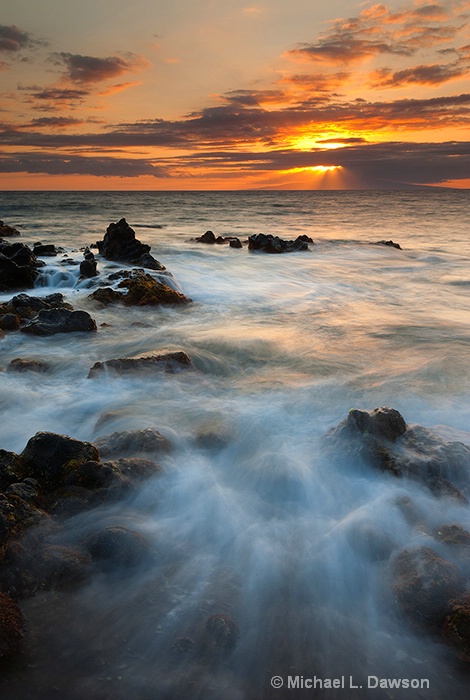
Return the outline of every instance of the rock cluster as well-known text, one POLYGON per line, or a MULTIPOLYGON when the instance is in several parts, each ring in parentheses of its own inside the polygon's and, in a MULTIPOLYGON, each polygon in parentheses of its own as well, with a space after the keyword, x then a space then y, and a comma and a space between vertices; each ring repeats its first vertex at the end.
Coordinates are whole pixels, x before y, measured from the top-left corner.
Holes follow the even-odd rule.
POLYGON ((110 287, 102 287, 94 291, 89 298, 106 306, 112 303, 121 302, 125 305, 130 306, 179 305, 191 302, 189 298, 165 284, 154 279, 151 275, 147 274, 142 270, 134 270, 124 279, 117 285, 121 289, 127 289, 127 293, 116 290, 110 287))
POLYGON ((305 235, 298 236, 295 240, 286 240, 274 235, 261 233, 250 236, 248 240, 248 244, 249 250, 258 251, 273 254, 305 251, 309 250, 309 244, 313 244, 313 240, 305 235))
POLYGON ((38 260, 29 247, 23 243, 17 242, 11 244, 0 238, 0 292, 8 291, 18 289, 32 288, 38 275, 38 269, 45 264, 38 260))
POLYGON ((116 223, 110 223, 103 240, 97 242, 96 244, 101 255, 105 258, 109 260, 137 265, 154 270, 165 270, 164 266, 150 254, 150 246, 141 243, 135 236, 135 232, 128 224, 125 218, 123 218, 116 223))
POLYGON ((84 252, 84 260, 80 264, 80 275, 85 278, 91 278, 97 276, 97 263, 94 255, 87 246, 84 252))
POLYGON ((124 358, 112 359, 102 362, 96 362, 89 372, 88 377, 92 378, 104 373, 124 374, 129 373, 152 372, 159 372, 174 373, 183 370, 187 370, 192 368, 192 362, 188 355, 182 351, 179 351, 160 355, 154 355, 135 358, 124 358))
POLYGON ((92 331, 96 331, 96 323, 91 317, 89 313, 84 311, 75 311, 71 305, 64 301, 63 295, 59 293, 50 294, 44 297, 33 297, 21 292, 10 300, 0 305, 0 328, 4 330, 18 330, 35 335, 51 335, 57 333, 92 331))
POLYGON ((1 220, 0 221, 0 238, 7 237, 16 237, 21 235, 19 231, 15 228, 11 226, 6 224, 1 220))

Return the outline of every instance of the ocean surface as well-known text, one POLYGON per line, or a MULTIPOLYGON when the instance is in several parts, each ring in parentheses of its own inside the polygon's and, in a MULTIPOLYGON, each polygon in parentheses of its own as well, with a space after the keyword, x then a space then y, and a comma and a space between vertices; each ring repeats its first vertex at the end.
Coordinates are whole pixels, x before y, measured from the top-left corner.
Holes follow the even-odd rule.
MULTIPOLYGON (((87 298, 98 281, 79 281, 78 266, 60 265, 61 258, 44 258, 47 266, 32 295, 44 295, 59 290, 75 308, 88 310, 98 323, 98 333, 34 337, 10 332, 0 343, 0 366, 17 357, 49 359, 53 369, 47 374, 0 373, 0 448, 20 452, 36 431, 51 431, 90 441, 115 431, 154 427, 171 440, 175 450, 161 461, 164 475, 148 482, 131 499, 72 518, 65 527, 78 537, 98 524, 125 524, 141 531, 155 544, 155 564, 124 580, 95 579, 74 593, 40 593, 22 606, 36 633, 29 650, 34 662, 0 686, 1 698, 125 699, 192 698, 234 700, 297 697, 293 691, 271 689, 271 676, 352 677, 364 689, 323 691, 324 698, 465 698, 469 683, 439 638, 418 634, 385 605, 386 564, 354 545, 354 528, 367 527, 392 539, 394 551, 423 544, 439 550, 429 532, 443 524, 459 524, 470 530, 470 507, 451 499, 437 498, 421 485, 352 464, 338 471, 324 456, 320 438, 354 408, 393 407, 410 423, 423 425, 450 439, 470 444, 470 287, 469 192, 454 190, 362 192, 0 192, 0 219, 20 229, 24 243, 52 243, 66 248, 67 256, 81 261, 83 247, 102 238, 109 223, 125 217, 155 257, 167 267, 169 283, 195 302, 183 308, 99 308, 87 298), (168 660, 168 650, 179 636, 196 637, 209 614, 228 613, 241 629, 238 644, 230 659, 216 668, 182 665, 168 660), (185 350, 199 371, 172 375, 86 378, 95 361, 168 351, 185 350), (309 252, 269 255, 191 241, 209 229, 217 235, 245 237, 262 231, 290 239, 305 233, 316 242, 309 252), (430 679, 430 690, 391 691, 366 689, 367 677, 430 679), (396 504, 405 495, 423 512, 423 527, 408 525, 396 504), (197 437, 207 433, 218 434, 217 448, 207 449, 197 437), (369 243, 393 239, 403 250, 369 243)), ((124 267, 98 258, 98 270, 104 275, 124 267)))

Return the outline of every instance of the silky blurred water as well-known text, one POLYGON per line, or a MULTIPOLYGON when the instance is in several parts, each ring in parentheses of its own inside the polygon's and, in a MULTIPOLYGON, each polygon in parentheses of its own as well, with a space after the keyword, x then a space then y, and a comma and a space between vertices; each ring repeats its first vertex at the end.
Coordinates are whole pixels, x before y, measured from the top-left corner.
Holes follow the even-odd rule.
MULTIPOLYGON (((96 580, 76 594, 43 594, 25 603, 26 612, 37 621, 45 609, 53 622, 38 633, 39 665, 14 681, 11 697, 26 698, 34 685, 41 699, 56 685, 66 697, 187 698, 270 698, 269 677, 289 672, 303 675, 432 678, 432 692, 412 697, 465 697, 465 684, 439 640, 418 636, 391 616, 382 602, 384 563, 371 557, 354 534, 366 527, 391 541, 392 551, 417 544, 435 546, 428 529, 451 522, 470 527, 469 506, 434 497, 421 486, 363 470, 354 464, 340 473, 322 455, 320 437, 352 408, 394 407, 410 422, 439 427, 449 436, 469 443, 469 289, 468 192, 439 190, 391 192, 122 192, 0 193, 0 218, 21 230, 22 240, 66 246, 68 258, 82 259, 80 248, 102 238, 108 223, 124 217, 172 275, 169 282, 195 302, 183 308, 99 308, 86 298, 95 282, 78 280, 78 269, 51 257, 34 294, 61 291, 74 307, 88 310, 97 321, 99 333, 41 338, 9 333, 0 343, 0 365, 16 357, 48 358, 53 369, 42 375, 1 374, 0 447, 20 452, 34 432, 45 429, 90 441, 114 431, 154 426, 171 440, 176 450, 162 462, 164 476, 148 483, 132 501, 74 518, 66 535, 72 539, 99 521, 131 522, 151 538, 162 558, 123 585, 96 580), (176 637, 195 634, 208 615, 219 611, 232 615, 242 631, 233 659, 220 669, 176 669, 165 665, 166 652, 176 637), (87 379, 88 370, 95 361, 182 349, 191 356, 197 371, 189 374, 87 379), (316 243, 309 252, 273 256, 190 241, 208 229, 219 235, 247 236, 261 231, 291 238, 307 233, 316 243), (397 496, 409 496, 423 511, 428 530, 408 525, 396 504, 397 496), (218 449, 204 449, 196 438, 209 431, 223 437, 218 449), (368 244, 385 239, 400 243, 402 250, 368 244)), ((354 697, 386 697, 383 691, 356 691, 354 697)), ((98 258, 100 273, 112 272, 116 266, 98 258)), ((291 697, 287 691, 272 691, 272 697, 291 697)))

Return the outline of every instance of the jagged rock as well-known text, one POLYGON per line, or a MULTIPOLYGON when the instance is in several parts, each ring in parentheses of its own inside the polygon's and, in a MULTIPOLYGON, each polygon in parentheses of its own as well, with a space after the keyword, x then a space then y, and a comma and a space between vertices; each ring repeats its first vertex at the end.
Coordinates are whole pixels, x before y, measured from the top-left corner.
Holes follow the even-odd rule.
POLYGON ((20 321, 19 317, 15 314, 11 313, 7 313, 0 318, 0 328, 4 331, 9 331, 18 330, 20 326, 20 321))
POLYGON ((216 236, 211 230, 205 232, 202 236, 198 237, 195 239, 197 242, 209 244, 215 244, 216 240, 216 236))
POLYGON ((92 378, 104 372, 110 372, 120 374, 124 374, 128 372, 157 371, 163 371, 169 373, 173 373, 180 370, 192 368, 192 362, 186 353, 179 351, 160 355, 148 356, 137 358, 127 358, 113 359, 102 362, 96 362, 89 372, 88 377, 92 378))
POLYGON ((20 456, 15 453, 0 449, 0 491, 4 491, 8 486, 18 480, 19 476, 21 473, 22 460, 20 456))
POLYGON ((21 235, 21 233, 15 228, 11 226, 6 224, 2 221, 0 219, 0 238, 3 237, 17 237, 21 235))
POLYGON ((152 551, 149 541, 140 533, 122 526, 115 526, 103 529, 89 536, 83 544, 85 548, 90 554, 93 560, 105 571, 114 570, 122 567, 135 568, 151 557, 152 551))
POLYGON ((60 333, 97 331, 96 323, 87 311, 72 311, 62 308, 48 309, 40 310, 37 317, 21 329, 22 332, 44 336, 60 333))
POLYGON ((386 408, 380 408, 369 412, 352 409, 347 418, 325 435, 323 441, 326 448, 332 457, 341 461, 358 459, 373 467, 389 473, 397 477, 406 477, 424 483, 435 495, 448 495, 464 500, 470 485, 470 449, 462 443, 444 441, 431 431, 421 426, 408 426, 397 410, 386 408))
POLYGON ((73 311, 73 307, 69 304, 64 302, 63 295, 59 293, 55 293, 42 297, 36 297, 30 296, 24 293, 22 293, 13 297, 10 301, 0 304, 0 314, 15 314, 20 320, 30 319, 35 318, 40 310, 58 308, 64 308, 73 311))
POLYGON ((131 278, 123 280, 118 286, 122 288, 128 288, 128 293, 121 299, 125 305, 133 305, 138 306, 166 304, 164 305, 186 304, 192 301, 189 298, 165 284, 157 281, 148 274, 136 274, 131 278))
POLYGON ((135 236, 134 230, 128 225, 127 221, 123 218, 119 222, 110 224, 102 241, 96 243, 99 251, 106 259, 116 261, 140 265, 145 268, 156 270, 163 270, 166 268, 150 254, 150 246, 141 243, 135 236))
POLYGON ((444 622, 443 630, 446 641, 452 645, 456 651, 460 659, 465 662, 470 663, 470 593, 468 593, 460 598, 452 601, 450 605, 450 610, 444 622))
POLYGON ((401 250, 401 246, 397 243, 396 243, 391 240, 382 240, 374 243, 372 244, 375 245, 382 245, 390 247, 393 247, 401 250))
POLYGON ((24 617, 17 603, 11 598, 4 593, 0 593, 0 659, 14 655, 19 652, 24 628, 24 617))
POLYGON ((39 256, 57 256, 58 252, 54 244, 34 244, 33 251, 34 255, 39 256))
POLYGON ((0 292, 23 288, 32 288, 38 275, 38 268, 41 264, 28 246, 22 243, 9 244, 0 239, 0 292))
POLYGON ((122 301, 125 295, 122 293, 115 290, 110 287, 104 287, 96 290, 91 294, 90 294, 88 298, 98 302, 105 306, 118 301, 122 301))
POLYGON ((73 469, 77 469, 80 465, 88 461, 99 462, 99 453, 96 447, 90 443, 81 441, 68 436, 46 432, 39 432, 29 440, 21 455, 23 466, 22 470, 24 477, 36 478, 42 486, 51 489, 56 488, 63 484, 66 478, 73 469))
POLYGON ((97 263, 94 254, 87 247, 84 252, 84 260, 80 264, 80 275, 85 278, 89 278, 97 276, 97 263))
POLYGON ((152 452, 153 453, 163 454, 169 452, 171 448, 170 442, 157 430, 150 428, 137 430, 117 432, 98 438, 95 443, 102 457, 152 452))
POLYGON ((37 507, 13 493, 7 494, 0 494, 0 556, 4 551, 8 540, 33 526, 40 526, 47 525, 50 521, 50 516, 43 510, 37 507))
POLYGON ((260 233, 250 236, 248 240, 248 246, 249 250, 256 250, 274 254, 289 252, 296 252, 309 250, 308 243, 304 236, 300 236, 294 240, 285 240, 275 236, 260 233))
POLYGON ((395 600, 399 607, 411 621, 419 627, 437 630, 441 627, 448 612, 451 600, 457 597, 462 592, 462 583, 458 569, 455 565, 439 556, 429 547, 421 546, 415 548, 401 551, 392 560, 390 566, 391 578, 391 589, 395 600))
POLYGON ((23 358, 16 358, 11 361, 7 367, 7 372, 20 372, 20 373, 29 371, 33 372, 40 373, 46 372, 49 368, 48 363, 40 360, 27 359, 23 358))

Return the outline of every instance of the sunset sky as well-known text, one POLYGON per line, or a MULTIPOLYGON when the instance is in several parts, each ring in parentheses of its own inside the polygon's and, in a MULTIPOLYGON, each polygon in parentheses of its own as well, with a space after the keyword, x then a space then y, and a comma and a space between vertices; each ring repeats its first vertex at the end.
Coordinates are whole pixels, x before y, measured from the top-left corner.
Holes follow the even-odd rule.
POLYGON ((398 187, 402 184, 470 187, 470 83, 470 2, 466 0, 371 3, 346 0, 260 0, 116 0, 3 0, 0 18, 1 132, 0 189, 192 189, 349 189, 398 187))

